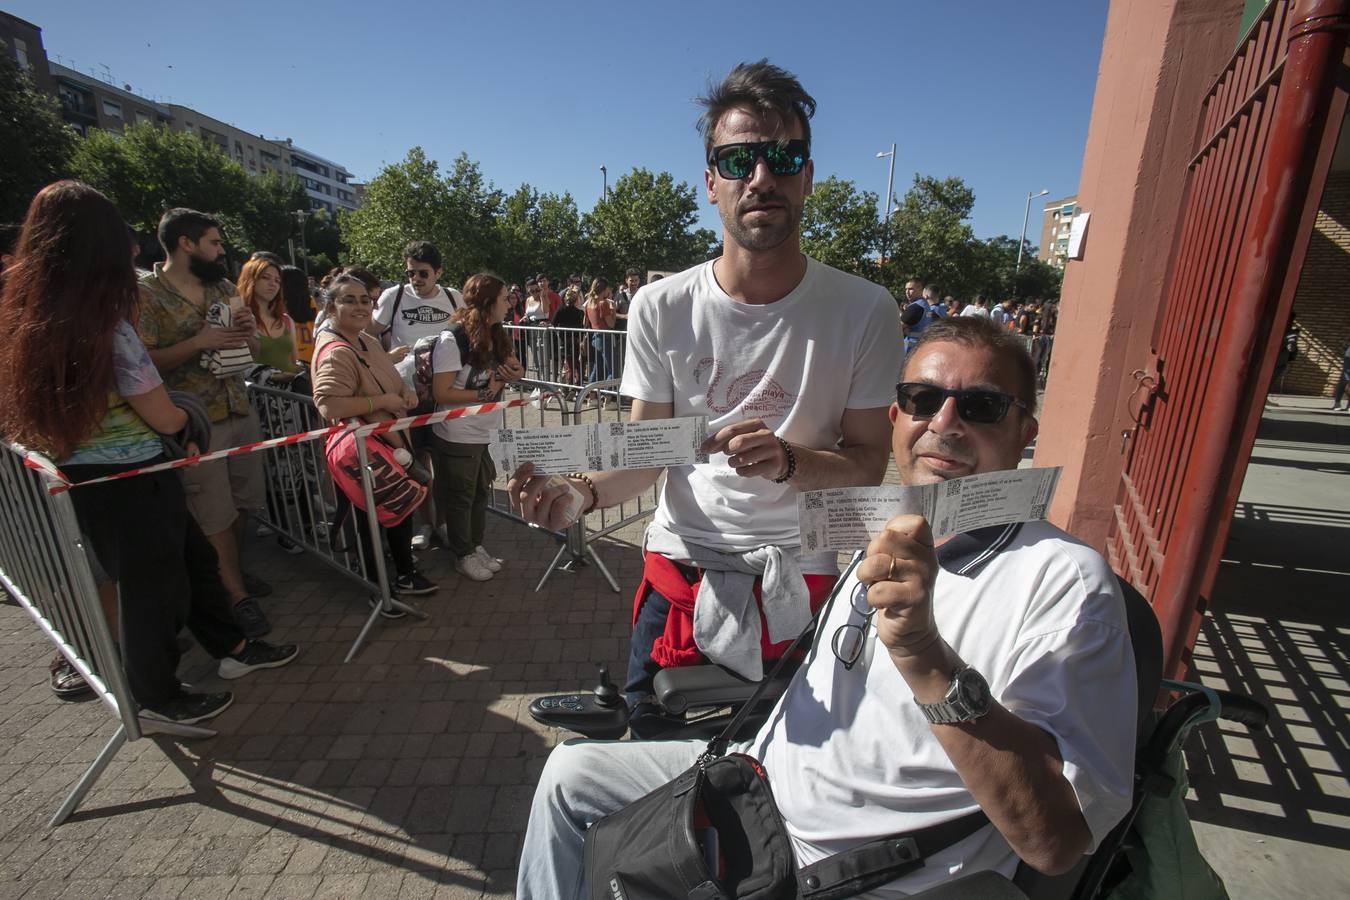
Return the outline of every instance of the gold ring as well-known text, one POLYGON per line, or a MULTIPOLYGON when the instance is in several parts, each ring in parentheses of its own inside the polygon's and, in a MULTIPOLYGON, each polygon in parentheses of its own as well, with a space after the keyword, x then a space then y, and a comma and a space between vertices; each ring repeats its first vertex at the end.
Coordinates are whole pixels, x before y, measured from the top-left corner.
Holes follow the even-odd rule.
POLYGON ((888 568, 888 574, 886 580, 891 581, 896 581, 895 571, 895 567, 897 560, 893 555, 891 558, 891 562, 888 568))

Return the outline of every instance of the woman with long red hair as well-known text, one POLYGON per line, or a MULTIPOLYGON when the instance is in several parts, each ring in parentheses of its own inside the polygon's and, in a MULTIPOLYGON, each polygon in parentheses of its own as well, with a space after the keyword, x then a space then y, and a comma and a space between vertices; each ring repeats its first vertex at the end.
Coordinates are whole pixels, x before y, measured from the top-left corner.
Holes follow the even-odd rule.
POLYGON ((255 257, 245 263, 237 281, 237 290, 255 319, 260 350, 254 355, 257 362, 275 369, 280 374, 273 377, 279 381, 290 380, 300 371, 296 353, 297 347, 296 324, 287 311, 285 297, 282 291, 282 273, 280 267, 266 258, 255 257))
MULTIPOLYGON (((81 182, 61 181, 40 190, 28 209, 11 269, 7 268, 0 308, 0 434, 49 455, 72 481, 80 482, 153 464, 165 458, 160 435, 184 431, 189 417, 173 403, 131 322, 139 302, 126 226, 110 200, 81 182)), ((186 693, 175 674, 180 656, 176 634, 185 624, 207 651, 220 660, 219 674, 227 679, 290 662, 298 652, 293 644, 279 647, 245 638, 231 615, 229 599, 220 580, 216 554, 188 512, 182 483, 175 472, 160 472, 73 489, 70 495, 84 540, 117 588, 122 656, 133 696, 145 717, 188 724, 216 716, 232 703, 231 693, 186 693)))
MULTIPOLYGON (((438 411, 499 399, 507 383, 521 378, 524 373, 503 323, 510 306, 507 284, 494 275, 483 273, 469 277, 463 288, 464 305, 454 315, 452 328, 442 333, 432 356, 433 379, 432 388, 438 411)), ((457 571, 476 581, 489 580, 502 564, 483 548, 487 503, 496 473, 487 449, 489 431, 502 427, 502 414, 497 412, 441 422, 433 426, 432 456, 435 473, 433 481, 437 510, 444 520, 443 541, 455 556, 457 571)))

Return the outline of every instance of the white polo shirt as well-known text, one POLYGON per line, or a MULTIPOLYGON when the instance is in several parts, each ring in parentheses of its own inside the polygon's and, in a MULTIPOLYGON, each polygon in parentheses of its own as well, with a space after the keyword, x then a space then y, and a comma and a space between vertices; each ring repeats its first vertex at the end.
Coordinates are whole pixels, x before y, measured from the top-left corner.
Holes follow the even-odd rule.
MULTIPOLYGON (((1135 665, 1122 598, 1114 575, 1098 553, 1046 522, 988 528, 955 537, 940 546, 933 610, 941 636, 988 681, 994 698, 1017 716, 1046 730, 1055 740, 1095 846, 1128 810, 1131 800, 1137 705, 1135 665)), ((816 636, 815 646, 750 748, 763 763, 802 866, 884 836, 917 830, 974 812, 978 807, 915 702, 912 693, 870 628, 864 657, 848 671, 832 653, 831 640, 839 626, 864 621, 849 601, 857 581, 851 570, 816 636)), ((929 858, 924 867, 867 896, 904 896, 964 873, 993 868, 1011 877, 1019 860, 992 824, 929 858)))

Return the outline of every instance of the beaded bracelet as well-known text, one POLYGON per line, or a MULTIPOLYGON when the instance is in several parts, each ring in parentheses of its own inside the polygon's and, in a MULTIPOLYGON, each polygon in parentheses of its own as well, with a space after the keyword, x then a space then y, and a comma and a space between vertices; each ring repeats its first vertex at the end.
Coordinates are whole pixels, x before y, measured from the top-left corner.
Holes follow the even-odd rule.
POLYGON ((599 496, 597 487, 589 476, 580 472, 571 472, 566 477, 582 481, 589 489, 592 501, 590 506, 582 511, 583 515, 599 508, 600 504, 599 496))
POLYGON ((373 397, 368 395, 366 398, 368 402, 368 415, 374 413, 373 397))
POLYGON ((790 480, 795 473, 797 462, 795 454, 791 445, 781 437, 775 436, 785 453, 787 458, 788 464, 785 472, 781 477, 772 479, 774 483, 781 484, 790 480))

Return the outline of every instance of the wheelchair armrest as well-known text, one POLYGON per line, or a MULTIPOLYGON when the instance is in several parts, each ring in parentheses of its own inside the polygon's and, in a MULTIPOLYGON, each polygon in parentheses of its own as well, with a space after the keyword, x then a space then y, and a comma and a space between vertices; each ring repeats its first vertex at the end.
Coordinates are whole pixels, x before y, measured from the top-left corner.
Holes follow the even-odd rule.
MULTIPOLYGON (((665 712, 675 715, 683 714, 689 708, 735 705, 748 701, 760 683, 743 678, 720 666, 710 664, 681 668, 663 669, 655 676, 653 689, 657 701, 665 712)), ((780 676, 766 693, 765 700, 775 701, 785 690, 791 676, 780 676)))

